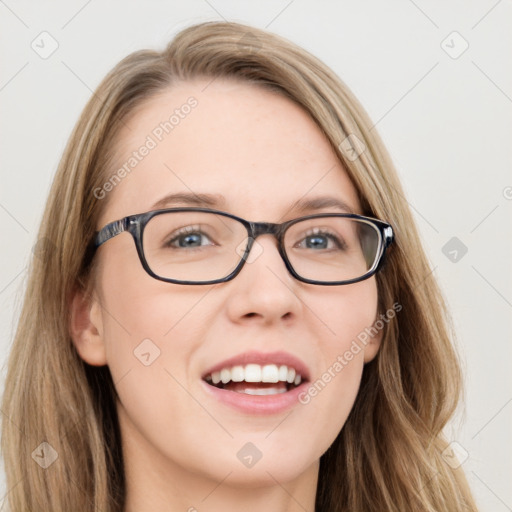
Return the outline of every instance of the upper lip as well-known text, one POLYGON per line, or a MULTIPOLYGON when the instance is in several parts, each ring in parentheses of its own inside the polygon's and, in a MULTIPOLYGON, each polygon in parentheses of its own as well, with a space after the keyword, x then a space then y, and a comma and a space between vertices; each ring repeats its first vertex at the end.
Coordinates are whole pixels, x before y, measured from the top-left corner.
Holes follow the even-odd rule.
POLYGON ((217 363, 202 374, 203 379, 215 372, 222 370, 224 368, 230 368, 239 365, 244 366, 248 364, 257 364, 261 365, 274 364, 278 366, 283 365, 294 368, 301 376, 303 380, 309 380, 309 370, 306 364, 299 358, 289 353, 282 351, 277 351, 264 353, 256 351, 248 351, 217 363))

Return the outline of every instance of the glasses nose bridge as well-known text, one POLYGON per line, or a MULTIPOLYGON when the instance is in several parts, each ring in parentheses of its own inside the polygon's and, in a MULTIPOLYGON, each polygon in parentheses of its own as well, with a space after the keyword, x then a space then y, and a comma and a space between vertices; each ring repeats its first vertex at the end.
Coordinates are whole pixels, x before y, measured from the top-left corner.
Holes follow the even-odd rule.
POLYGON ((277 240, 279 244, 284 230, 284 224, 279 224, 267 222, 250 222, 250 229, 251 235, 254 240, 258 237, 262 235, 269 234, 273 235, 277 240))

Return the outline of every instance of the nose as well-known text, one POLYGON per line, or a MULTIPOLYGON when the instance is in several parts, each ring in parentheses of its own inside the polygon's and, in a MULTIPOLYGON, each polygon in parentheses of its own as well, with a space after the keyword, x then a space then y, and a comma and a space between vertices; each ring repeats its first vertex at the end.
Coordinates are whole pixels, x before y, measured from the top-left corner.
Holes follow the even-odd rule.
POLYGON ((231 290, 228 308, 228 312, 233 321, 239 321, 243 318, 257 318, 263 322, 270 323, 282 319, 290 319, 299 315, 302 304, 297 294, 301 283, 290 274, 278 250, 278 243, 275 237, 269 234, 258 236, 253 245, 241 272, 230 282, 231 290))

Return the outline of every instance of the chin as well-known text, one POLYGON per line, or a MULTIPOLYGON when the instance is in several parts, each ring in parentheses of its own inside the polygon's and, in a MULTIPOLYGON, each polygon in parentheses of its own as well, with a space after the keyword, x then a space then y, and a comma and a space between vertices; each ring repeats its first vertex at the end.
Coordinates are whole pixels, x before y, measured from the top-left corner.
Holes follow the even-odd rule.
POLYGON ((255 440, 243 443, 237 442, 237 450, 233 451, 227 447, 218 454, 210 453, 209 458, 210 462, 214 461, 214 465, 202 466, 199 470, 208 472, 210 478, 220 481, 226 478, 226 484, 246 488, 255 488, 276 485, 276 481, 280 483, 290 482, 296 479, 306 471, 315 469, 319 462, 319 458, 303 445, 305 443, 293 444, 300 447, 295 449, 287 447, 283 451, 283 445, 276 436, 277 444, 255 440), (258 445, 261 449, 256 448, 258 445))

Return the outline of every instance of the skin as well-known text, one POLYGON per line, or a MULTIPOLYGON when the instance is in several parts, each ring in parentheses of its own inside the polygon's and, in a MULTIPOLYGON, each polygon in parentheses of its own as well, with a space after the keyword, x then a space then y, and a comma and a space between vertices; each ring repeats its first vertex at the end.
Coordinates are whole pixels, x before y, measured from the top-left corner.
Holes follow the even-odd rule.
MULTIPOLYGON (((345 286, 320 286, 299 282, 288 273, 271 234, 257 238, 263 252, 229 283, 195 286, 164 283, 149 276, 140 264, 131 235, 123 233, 103 244, 96 255, 100 265, 94 300, 88 304, 78 292, 72 301, 71 334, 78 353, 89 365, 109 365, 120 400, 118 404, 127 482, 126 512, 158 511, 277 511, 314 510, 320 456, 325 452, 342 428, 355 400, 364 364, 377 356, 381 335, 374 337, 312 401, 279 414, 259 415, 240 413, 205 394, 199 376, 215 363, 250 350, 291 352, 308 364, 312 381, 317 379, 346 351, 358 334, 373 323, 377 315, 377 290, 375 278, 345 286), (148 337, 160 349, 160 356, 147 367, 133 355, 137 346, 148 337), (262 452, 262 458, 249 470, 235 455, 249 441, 262 452)), ((304 111, 288 99, 246 83, 218 79, 210 83, 199 80, 178 84, 138 108, 119 137, 118 153, 120 165, 172 111, 193 95, 198 101, 197 107, 110 193, 98 227, 128 215, 152 210, 152 205, 169 192, 222 193, 228 202, 220 209, 253 221, 282 222, 309 213, 340 212, 332 208, 298 214, 288 210, 294 200, 332 194, 348 203, 356 213, 361 213, 356 191, 324 135, 304 111)))

